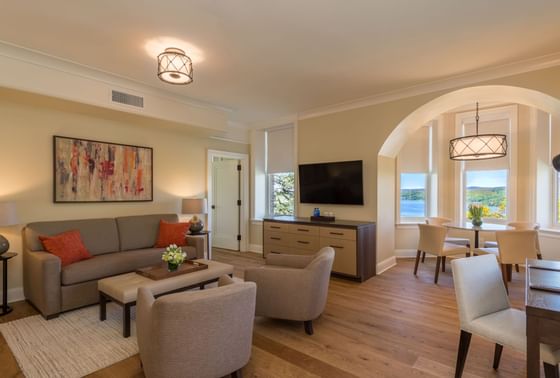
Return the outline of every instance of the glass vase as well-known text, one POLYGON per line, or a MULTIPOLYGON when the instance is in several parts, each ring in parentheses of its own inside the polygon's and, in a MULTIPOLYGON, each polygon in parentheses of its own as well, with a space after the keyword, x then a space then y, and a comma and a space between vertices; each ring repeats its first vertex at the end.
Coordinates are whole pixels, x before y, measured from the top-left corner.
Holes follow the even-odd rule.
POLYGON ((168 270, 169 272, 173 272, 177 270, 178 269, 180 264, 178 263, 176 263, 168 262, 168 270))
POLYGON ((482 225, 483 222, 481 218, 479 217, 473 217, 471 222, 473 226, 477 226, 477 227, 482 225))

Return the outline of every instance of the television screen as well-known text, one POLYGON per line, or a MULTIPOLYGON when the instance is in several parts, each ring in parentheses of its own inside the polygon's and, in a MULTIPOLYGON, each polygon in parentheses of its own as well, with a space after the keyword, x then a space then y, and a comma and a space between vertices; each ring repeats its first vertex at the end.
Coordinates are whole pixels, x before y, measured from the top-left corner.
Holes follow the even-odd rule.
POLYGON ((360 159, 359 161, 352 161, 312 164, 307 164, 299 165, 299 176, 300 198, 300 203, 323 204, 334 204, 363 205, 363 178, 362 167, 363 163, 360 159))

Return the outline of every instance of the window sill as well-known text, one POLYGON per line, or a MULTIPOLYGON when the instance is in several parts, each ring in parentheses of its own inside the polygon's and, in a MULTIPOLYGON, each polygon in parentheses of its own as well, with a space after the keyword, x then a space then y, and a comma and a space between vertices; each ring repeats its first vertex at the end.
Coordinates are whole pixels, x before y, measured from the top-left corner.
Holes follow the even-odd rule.
POLYGON ((560 229, 546 228, 544 228, 539 229, 539 234, 541 234, 543 236, 560 239, 560 229))
POLYGON ((419 223, 424 223, 419 221, 417 222, 404 222, 396 223, 395 226, 398 229, 417 229, 419 223))

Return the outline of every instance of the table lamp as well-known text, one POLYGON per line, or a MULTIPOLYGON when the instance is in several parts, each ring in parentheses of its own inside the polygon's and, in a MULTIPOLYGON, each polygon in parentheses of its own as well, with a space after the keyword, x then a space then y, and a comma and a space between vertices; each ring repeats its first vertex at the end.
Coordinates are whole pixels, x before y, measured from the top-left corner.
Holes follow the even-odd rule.
MULTIPOLYGON (((11 202, 0 202, 0 226, 10 226, 18 224, 18 222, 15 203, 11 202)), ((2 235, 0 235, 0 255, 8 251, 10 246, 9 241, 2 235)))
POLYGON ((194 215, 189 229, 193 234, 199 233, 204 228, 204 223, 196 216, 202 214, 207 214, 207 198, 187 198, 182 200, 182 214, 194 215))

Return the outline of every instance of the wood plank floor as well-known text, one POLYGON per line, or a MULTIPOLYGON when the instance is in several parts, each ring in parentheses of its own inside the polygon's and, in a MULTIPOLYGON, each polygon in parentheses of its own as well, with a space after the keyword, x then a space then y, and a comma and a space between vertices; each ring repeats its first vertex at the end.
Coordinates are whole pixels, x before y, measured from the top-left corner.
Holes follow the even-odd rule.
MULTIPOLYGON (((328 301, 325 312, 314 324, 315 332, 313 336, 305 335, 301 323, 260 318, 256 319, 251 360, 242 373, 248 377, 453 377, 459 333, 457 312, 450 266, 440 277, 438 286, 433 284, 435 259, 428 259, 420 266, 418 277, 412 276, 413 260, 399 260, 398 265, 385 273, 361 284, 333 278, 330 284, 328 301)), ((504 348, 500 370, 496 372, 492 370, 493 344, 473 336, 464 377, 525 377, 525 355, 504 348)), ((138 356, 134 356, 90 375, 92 377, 144 377, 138 356)), ((261 265, 263 261, 259 255, 215 250, 213 259, 235 265, 235 276, 243 277, 244 267, 261 265)), ((4 339, 0 335, 0 377, 18 377, 22 375, 4 339)), ((514 306, 522 308, 524 271, 514 274, 510 289, 510 298, 514 306)), ((0 318, 0 323, 36 314, 35 310, 25 302, 17 302, 13 313, 0 318)))

